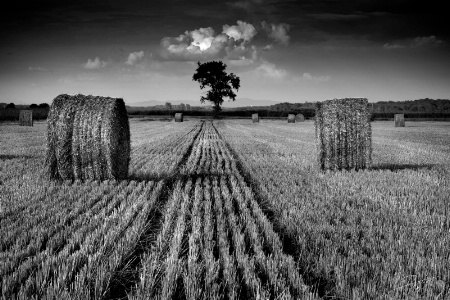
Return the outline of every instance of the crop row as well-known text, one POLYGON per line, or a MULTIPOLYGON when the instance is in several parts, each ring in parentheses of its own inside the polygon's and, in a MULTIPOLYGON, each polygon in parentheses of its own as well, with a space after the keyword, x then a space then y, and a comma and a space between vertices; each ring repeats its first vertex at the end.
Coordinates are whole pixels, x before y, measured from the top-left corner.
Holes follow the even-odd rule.
MULTIPOLYGON (((75 184, 69 192, 65 190, 55 197, 56 202, 65 202, 73 204, 61 213, 47 214, 44 220, 37 214, 39 225, 28 229, 29 223, 35 223, 33 216, 22 218, 22 232, 24 237, 20 236, 1 252, 2 265, 0 270, 2 279, 1 294, 3 298, 48 298, 52 299, 84 298, 98 298, 105 292, 112 274, 132 250, 145 227, 148 215, 153 207, 163 184, 129 182, 117 184, 113 182, 92 183, 89 193, 75 184), (84 197, 77 194, 78 189, 85 192, 84 197)), ((51 207, 53 203, 49 200, 46 205, 51 207)), ((42 206, 42 213, 48 207, 42 206)))
POLYGON ((148 180, 163 179, 171 176, 181 162, 188 149, 191 145, 192 141, 201 128, 201 123, 193 121, 182 123, 187 125, 179 126, 172 125, 177 123, 170 123, 164 127, 157 127, 159 131, 147 130, 148 126, 134 129, 138 132, 137 137, 133 137, 130 167, 130 177, 139 180, 148 180))
MULTIPOLYGON (((3 179, 1 204, 15 204, 0 212, 0 259, 1 299, 21 298, 52 299, 89 298, 98 299, 108 296, 111 281, 116 273, 121 271, 124 262, 128 261, 148 223, 166 181, 145 181, 149 179, 158 179, 175 171, 177 163, 187 151, 194 136, 201 128, 201 122, 192 122, 187 126, 170 128, 171 124, 154 128, 137 124, 132 145, 133 152, 130 171, 131 177, 140 181, 70 182, 45 182, 41 176, 32 177, 31 172, 39 173, 39 167, 42 163, 42 149, 28 154, 29 148, 22 145, 24 141, 18 138, 18 144, 11 143, 5 151, 13 153, 26 152, 21 155, 12 154, 1 159, 2 167, 8 167, 9 173, 3 179), (24 161, 33 167, 28 169, 23 165, 24 161)), ((45 141, 43 134, 36 142, 36 148, 41 148, 45 141)))
MULTIPOLYGON (((222 136, 234 150, 242 165, 244 173, 250 174, 258 187, 258 193, 266 202, 275 214, 278 232, 293 243, 302 272, 308 283, 317 285, 323 295, 356 299, 443 299, 449 296, 449 261, 450 231, 448 194, 450 194, 449 147, 435 142, 442 139, 443 132, 434 132, 429 128, 425 129, 426 134, 417 139, 401 137, 385 128, 383 124, 373 125, 374 143, 374 169, 357 172, 319 172, 314 165, 314 128, 306 123, 298 126, 270 124, 246 125, 231 121, 217 126, 222 136)), ((416 129, 416 138, 420 132, 416 129)))
POLYGON ((143 256, 140 280, 132 294, 130 299, 169 299, 183 297, 190 299, 247 299, 251 298, 314 299, 315 297, 304 283, 293 258, 285 253, 281 242, 271 223, 264 214, 250 186, 240 174, 233 156, 213 126, 211 122, 206 122, 193 144, 191 154, 181 167, 182 175, 174 184, 174 188, 164 208, 161 229, 152 248, 143 256))

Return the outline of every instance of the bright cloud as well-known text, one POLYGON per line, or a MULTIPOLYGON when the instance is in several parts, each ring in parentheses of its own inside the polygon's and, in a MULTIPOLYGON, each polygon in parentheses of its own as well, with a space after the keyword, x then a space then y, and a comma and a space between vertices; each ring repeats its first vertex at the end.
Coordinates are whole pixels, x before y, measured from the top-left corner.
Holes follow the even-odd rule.
POLYGON ((87 63, 84 64, 84 68, 89 70, 98 69, 105 67, 107 64, 107 62, 105 61, 100 60, 99 56, 98 58, 97 56, 94 60, 88 59, 87 63))
POLYGON ((216 35, 214 29, 210 27, 197 29, 192 31, 187 31, 183 34, 177 37, 165 37, 161 40, 162 56, 167 59, 192 61, 199 60, 220 59, 239 60, 243 57, 250 58, 256 50, 247 43, 256 35, 256 30, 253 25, 238 20, 237 25, 230 26, 228 25, 223 25, 223 32, 216 35))
POLYGON ((257 32, 254 26, 251 24, 238 20, 236 25, 231 26, 227 25, 223 25, 223 33, 230 37, 234 38, 236 41, 243 40, 246 42, 248 42, 255 36, 257 32))
POLYGON ((199 47, 201 51, 203 51, 211 47, 212 44, 214 39, 214 30, 210 27, 206 28, 201 28, 197 30, 194 30, 190 32, 186 32, 186 34, 190 36, 192 40, 191 45, 193 47, 199 47))
POLYGON ((138 63, 143 60, 144 55, 144 51, 140 51, 138 52, 134 52, 130 53, 125 64, 132 66, 138 63))
POLYGON ((269 38, 280 44, 287 46, 289 43, 290 37, 288 34, 290 27, 291 26, 285 23, 275 24, 272 23, 270 24, 264 21, 261 23, 263 28, 266 32, 269 38))

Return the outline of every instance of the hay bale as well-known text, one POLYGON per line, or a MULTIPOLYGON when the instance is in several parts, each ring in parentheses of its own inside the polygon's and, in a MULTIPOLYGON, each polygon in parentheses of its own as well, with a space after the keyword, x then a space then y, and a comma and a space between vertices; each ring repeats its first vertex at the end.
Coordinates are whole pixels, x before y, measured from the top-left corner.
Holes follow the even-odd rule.
POLYGON ((85 96, 80 94, 75 96, 59 95, 53 101, 47 119, 47 147, 45 163, 47 177, 51 179, 72 180, 76 179, 87 180, 125 179, 128 175, 128 168, 130 157, 130 134, 129 123, 125 105, 122 99, 96 96, 85 96))
POLYGON ((298 122, 304 122, 305 120, 305 118, 303 114, 300 113, 295 116, 295 121, 298 122))
POLYGON ((33 126, 33 111, 31 110, 20 110, 19 115, 19 126, 33 126))
POLYGON ((183 113, 176 113, 175 116, 175 122, 183 122, 183 113))
POLYGON ((259 122, 259 118, 258 113, 254 113, 253 115, 252 113, 252 122, 254 123, 259 122))
POLYGON ((369 117, 368 102, 366 98, 346 98, 329 100, 316 104, 315 129, 318 162, 320 169, 324 170, 329 169, 333 170, 350 169, 362 169, 371 167, 372 143, 372 139, 371 126, 369 117))
POLYGON ((293 114, 288 114, 288 123, 295 123, 295 115, 293 114))
POLYGON ((405 125, 404 114, 395 114, 394 118, 395 122, 395 127, 405 127, 405 125))

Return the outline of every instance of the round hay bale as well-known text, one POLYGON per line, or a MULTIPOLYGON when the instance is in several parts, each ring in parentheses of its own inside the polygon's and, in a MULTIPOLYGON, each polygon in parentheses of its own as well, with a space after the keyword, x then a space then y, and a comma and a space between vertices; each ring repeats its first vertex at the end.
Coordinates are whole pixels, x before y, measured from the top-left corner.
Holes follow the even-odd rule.
POLYGON ((293 114, 288 114, 288 123, 295 123, 295 115, 293 114))
POLYGON ((320 169, 324 170, 329 169, 331 170, 352 169, 356 170, 368 168, 372 165, 372 135, 369 115, 368 102, 366 98, 346 98, 344 99, 335 99, 325 101, 316 105, 315 127, 317 154, 317 159, 320 169))
POLYGON ((33 126, 33 111, 31 110, 20 110, 19 115, 19 126, 33 126))
POLYGON ((395 122, 395 127, 405 127, 405 123, 404 114, 395 114, 394 118, 395 122))
POLYGON ((255 123, 259 122, 259 118, 258 113, 254 113, 253 115, 252 113, 252 122, 255 123))
POLYGON ((75 96, 59 95, 53 100, 47 120, 48 127, 47 132, 46 174, 50 179, 71 180, 77 179, 88 180, 125 179, 128 175, 128 168, 130 157, 130 134, 129 123, 125 105, 122 99, 96 96, 85 96, 80 94, 75 96))
POLYGON ((175 122, 183 122, 183 113, 176 113, 175 116, 175 122))
POLYGON ((295 121, 298 122, 304 122, 305 120, 305 118, 303 114, 300 113, 295 116, 295 121))

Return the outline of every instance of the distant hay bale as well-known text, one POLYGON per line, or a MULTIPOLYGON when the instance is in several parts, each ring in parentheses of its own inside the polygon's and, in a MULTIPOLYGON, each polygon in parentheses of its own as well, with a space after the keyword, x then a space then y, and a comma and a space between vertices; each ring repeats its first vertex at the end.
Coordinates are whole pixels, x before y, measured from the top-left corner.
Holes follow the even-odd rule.
POLYGON ((316 107, 315 126, 316 142, 318 154, 317 155, 319 165, 321 170, 361 169, 370 168, 372 161, 372 137, 371 126, 369 117, 368 102, 366 98, 348 98, 344 99, 335 99, 317 103, 316 107))
POLYGON ((305 118, 303 114, 300 113, 295 116, 295 121, 298 122, 304 122, 305 120, 305 118))
POLYGON ((259 122, 259 118, 258 113, 254 113, 253 115, 252 113, 252 122, 254 123, 259 122))
POLYGON ((183 113, 176 113, 175 116, 175 122, 183 122, 183 113))
POLYGON ((295 123, 295 115, 293 114, 288 114, 288 123, 295 123))
POLYGON ((33 111, 31 110, 20 110, 19 115, 19 126, 33 126, 33 111))
POLYGON ((395 122, 395 127, 405 127, 405 123, 404 114, 395 114, 395 118, 394 116, 395 122))
POLYGON ((130 155, 130 133, 128 117, 123 99, 95 96, 85 96, 80 94, 73 96, 63 94, 56 97, 51 105, 47 120, 47 147, 45 163, 47 177, 51 179, 72 180, 77 179, 86 180, 90 179, 94 180, 121 179, 127 178, 130 155))

